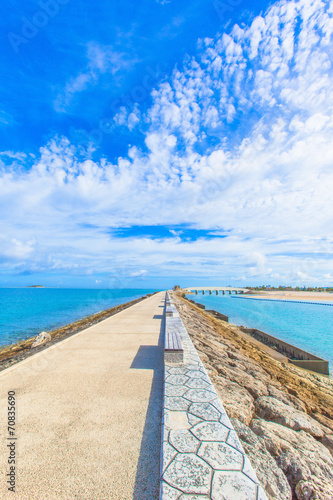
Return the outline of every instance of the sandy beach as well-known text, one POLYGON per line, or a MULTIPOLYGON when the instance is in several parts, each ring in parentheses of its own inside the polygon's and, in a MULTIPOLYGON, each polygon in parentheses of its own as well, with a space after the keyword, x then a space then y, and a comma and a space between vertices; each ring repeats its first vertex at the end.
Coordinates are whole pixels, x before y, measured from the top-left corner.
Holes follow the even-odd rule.
POLYGON ((251 298, 260 298, 280 300, 300 301, 317 302, 328 302, 333 301, 333 293, 325 292, 288 291, 287 291, 264 291, 260 292, 251 292, 251 298))

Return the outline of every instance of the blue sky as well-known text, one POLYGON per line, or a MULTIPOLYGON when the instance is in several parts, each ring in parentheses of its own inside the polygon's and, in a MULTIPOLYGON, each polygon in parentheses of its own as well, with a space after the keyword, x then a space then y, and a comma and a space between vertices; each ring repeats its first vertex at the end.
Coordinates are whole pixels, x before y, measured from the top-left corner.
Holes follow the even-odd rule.
POLYGON ((19 286, 35 283, 56 286, 111 287, 115 286, 164 287, 177 283, 254 284, 259 283, 329 285, 333 283, 332 263, 333 118, 332 114, 333 94, 332 49, 333 3, 316 0, 268 2, 240 0, 180 2, 170 0, 134 2, 43 0, 34 2, 10 1, 1 7, 0 99, 0 285, 19 286))

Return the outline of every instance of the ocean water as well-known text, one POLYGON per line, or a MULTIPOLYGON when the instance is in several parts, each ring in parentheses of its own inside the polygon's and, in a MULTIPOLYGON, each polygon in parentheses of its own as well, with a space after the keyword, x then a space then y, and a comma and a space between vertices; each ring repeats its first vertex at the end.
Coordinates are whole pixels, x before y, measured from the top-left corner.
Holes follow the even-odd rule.
POLYGON ((48 331, 65 325, 95 313, 139 298, 157 290, 145 289, 64 289, 40 288, 0 288, 0 345, 6 345, 26 339, 39 333, 44 330, 48 331))
POLYGON ((187 297, 205 305, 207 309, 213 309, 227 315, 230 323, 258 329, 325 359, 330 362, 330 374, 333 370, 333 302, 325 304, 291 302, 253 299, 239 295, 213 295, 198 293, 198 295, 188 295, 187 297))

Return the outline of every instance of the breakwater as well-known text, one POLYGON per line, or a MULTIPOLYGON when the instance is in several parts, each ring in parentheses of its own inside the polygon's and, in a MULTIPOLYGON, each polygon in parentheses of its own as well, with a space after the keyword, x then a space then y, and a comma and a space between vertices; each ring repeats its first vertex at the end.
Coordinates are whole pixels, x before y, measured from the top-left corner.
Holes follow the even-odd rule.
MULTIPOLYGON (((297 348, 329 362, 331 373, 333 368, 333 353, 332 349, 333 339, 333 308, 318 303, 310 304, 305 302, 270 300, 252 299, 239 296, 216 296, 198 295, 194 298, 208 309, 213 309, 228 316, 230 323, 250 329, 256 329, 297 348)), ((193 294, 188 297, 193 299, 193 294)))
POLYGON ((240 334, 238 327, 221 321, 185 300, 178 298, 176 304, 183 322, 216 389, 257 475, 270 500, 304 500, 311 497, 323 500, 331 500, 333 496, 333 397, 333 384, 331 379, 307 372, 287 363, 278 362, 240 334))

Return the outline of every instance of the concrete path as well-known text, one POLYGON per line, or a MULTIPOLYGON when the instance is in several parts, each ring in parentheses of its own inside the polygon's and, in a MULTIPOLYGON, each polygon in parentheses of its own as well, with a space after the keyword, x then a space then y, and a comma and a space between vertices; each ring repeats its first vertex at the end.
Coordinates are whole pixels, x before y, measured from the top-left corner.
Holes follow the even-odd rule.
POLYGON ((164 293, 159 293, 123 311, 0 373, 1 468, 2 474, 0 490, 0 498, 36 500, 111 500, 156 500, 159 494, 159 468, 163 365, 162 321, 164 298, 164 293), (17 407, 17 444, 16 493, 7 490, 5 474, 9 470, 7 440, 7 392, 15 390, 17 407))

